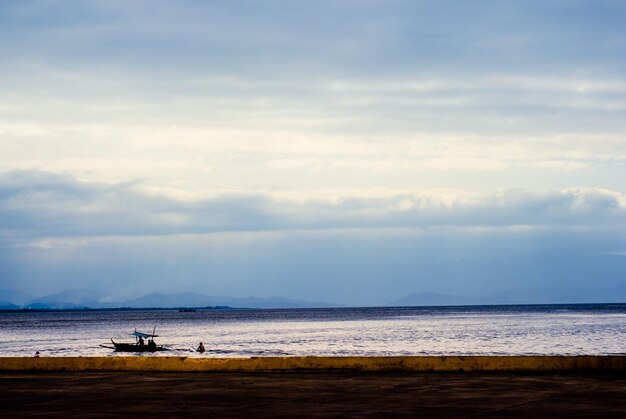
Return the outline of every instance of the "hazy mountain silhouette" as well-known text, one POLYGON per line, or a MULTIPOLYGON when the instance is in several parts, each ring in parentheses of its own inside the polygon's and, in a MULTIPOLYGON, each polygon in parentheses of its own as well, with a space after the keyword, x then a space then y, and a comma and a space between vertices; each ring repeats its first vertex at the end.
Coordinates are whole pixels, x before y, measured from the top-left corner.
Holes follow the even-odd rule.
POLYGON ((0 305, 7 304, 22 305, 34 299, 36 296, 25 292, 7 289, 0 289, 0 305))
POLYGON ((72 289, 58 293, 52 294, 37 298, 28 302, 26 305, 27 308, 71 308, 86 307, 101 308, 104 304, 100 302, 101 294, 92 290, 80 289, 72 289))
MULTIPOLYGON (((207 306, 228 305, 226 304, 221 304, 222 298, 220 297, 212 297, 195 293, 178 293, 172 294, 153 293, 134 299, 120 303, 125 307, 136 308, 142 308, 151 307, 156 308, 179 307, 198 307, 207 306)), ((226 296, 224 300, 228 299, 226 296)))
POLYGON ((181 293, 169 294, 153 293, 142 297, 124 302, 122 306, 135 308, 138 307, 192 307, 215 306, 225 306, 241 308, 294 308, 317 307, 330 307, 335 305, 326 303, 301 300, 295 300, 282 297, 273 297, 261 298, 257 297, 241 298, 236 298, 224 296, 210 296, 194 293, 181 293))
POLYGON ((3 310, 10 310, 19 309, 20 307, 20 306, 10 303, 11 302, 0 301, 0 309, 3 310))
POLYGON ((258 297, 240 298, 225 296, 211 296, 195 293, 176 293, 172 294, 154 293, 130 300, 120 301, 103 301, 100 293, 91 290, 73 289, 32 299, 32 297, 26 294, 7 290, 0 295, 0 308, 9 309, 21 308, 40 309, 105 308, 160 308, 224 306, 236 308, 298 308, 331 307, 338 306, 335 304, 292 299, 281 297, 272 297, 262 298, 258 297))

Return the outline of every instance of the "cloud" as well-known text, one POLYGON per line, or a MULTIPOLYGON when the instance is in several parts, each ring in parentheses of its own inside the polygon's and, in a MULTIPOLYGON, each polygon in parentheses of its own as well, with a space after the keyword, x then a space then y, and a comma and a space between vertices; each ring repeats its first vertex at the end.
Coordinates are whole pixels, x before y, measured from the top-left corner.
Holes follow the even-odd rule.
POLYGON ((154 185, 183 182, 200 190, 217 187, 218 179, 227 187, 250 188, 258 185, 291 187, 290 182, 309 188, 341 187, 396 186, 399 178, 433 172, 412 183, 430 187, 466 187, 466 176, 451 178, 453 174, 479 175, 474 184, 505 188, 512 184, 533 189, 549 180, 553 189, 582 183, 573 177, 593 179, 592 185, 614 188, 614 172, 624 170, 626 127, 621 123, 626 101, 618 83, 592 77, 561 81, 549 77, 502 81, 483 77, 404 79, 376 77, 361 80, 271 81, 239 77, 190 80, 96 72, 65 75, 39 73, 6 77, 8 87, 0 93, 0 170, 35 169, 46 171, 68 171, 84 178, 106 182, 142 178, 154 185), (576 91, 575 85, 608 86, 576 91), (371 172, 385 176, 372 181, 371 172), (336 83, 350 86, 337 88, 336 83))
POLYGON ((143 187, 141 183, 108 184, 80 181, 71 176, 42 172, 19 171, 0 174, 0 231, 4 235, 44 237, 84 236, 119 236, 216 233, 234 231, 272 231, 423 228, 442 227, 458 228, 534 226, 541 227, 626 226, 626 196, 617 192, 599 189, 571 189, 540 194, 522 190, 512 190, 486 194, 451 191, 422 190, 412 191, 366 191, 359 194, 346 191, 315 195, 315 191, 305 193, 230 191, 197 194, 143 187))
POLYGON ((621 256, 626 257, 626 251, 613 251, 611 252, 607 252, 606 254, 614 256, 621 256))
MULTIPOLYGON (((625 227, 617 225, 582 228, 576 225, 557 228, 530 226, 461 226, 417 228, 355 228, 307 230, 235 231, 187 234, 45 237, 3 237, 0 241, 0 288, 28 290, 38 295, 76 288, 100 290, 108 294, 130 298, 153 292, 199 292, 213 295, 256 296, 282 295, 293 298, 311 298, 343 304, 386 304, 414 292, 434 291, 448 294, 474 296, 495 303, 527 302, 531 303, 562 302, 622 302, 626 296, 624 280, 624 258, 608 254, 612 250, 625 248, 625 227)), ((358 199, 348 202, 335 202, 354 214, 372 207, 358 199)))
POLYGON ((267 1, 262 5, 253 1, 233 1, 226 3, 183 1, 175 3, 160 1, 126 3, 114 2, 15 2, 3 3, 0 23, 17 36, 4 50, 18 56, 35 56, 50 66, 68 62, 96 66, 103 65, 148 68, 153 72, 184 68, 220 67, 227 73, 260 73, 282 77, 307 70, 314 74, 342 73, 361 74, 440 70, 450 73, 468 72, 479 73, 487 66, 493 68, 520 68, 525 70, 556 71, 569 67, 585 70, 591 67, 609 69, 623 64, 623 55, 613 54, 615 48, 624 47, 613 40, 624 32, 621 23, 626 12, 622 3, 607 1, 544 2, 512 1, 502 4, 490 1, 477 1, 467 6, 453 1, 428 2, 423 1, 357 2, 350 0, 312 3, 301 2, 267 1))
POLYGON ((614 2, 509 2, 475 1, 471 6, 450 2, 395 1, 383 3, 346 1, 306 3, 232 1, 226 4, 189 1, 120 3, 116 2, 23 2, 1 3, 0 26, 10 43, 1 44, 3 89, 0 93, 0 170, 28 169, 67 171, 84 178, 108 183, 140 178, 158 186, 191 185, 199 190, 221 187, 249 189, 259 185, 304 188, 398 186, 402 179, 412 179, 413 186, 466 188, 470 184, 487 185, 483 189, 514 186, 562 188, 582 184, 615 189, 615 173, 622 174, 625 154, 626 87, 624 81, 624 6, 614 2))

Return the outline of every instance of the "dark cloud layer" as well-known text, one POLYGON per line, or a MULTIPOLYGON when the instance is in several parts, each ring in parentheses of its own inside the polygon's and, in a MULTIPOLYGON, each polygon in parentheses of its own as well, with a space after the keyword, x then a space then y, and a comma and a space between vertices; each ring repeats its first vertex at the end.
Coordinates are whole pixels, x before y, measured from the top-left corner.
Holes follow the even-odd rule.
POLYGON ((570 68, 602 70, 611 73, 616 66, 623 68, 625 54, 616 54, 615 37, 621 35, 626 9, 622 3, 613 1, 474 1, 469 3, 453 1, 403 1, 369 2, 347 0, 327 2, 283 1, 234 1, 224 2, 178 1, 121 2, 109 1, 8 1, 0 5, 0 25, 5 33, 17 35, 1 49, 15 58, 35 56, 49 65, 61 66, 67 63, 142 68, 153 71, 218 67, 228 74, 263 74, 283 77, 295 74, 385 74, 410 71, 481 72, 486 67, 496 71, 511 68, 524 71, 555 72, 570 68))
POLYGON ((6 234, 37 237, 190 234, 236 231, 267 231, 369 228, 376 229, 395 228, 450 227, 462 228, 524 226, 534 227, 583 226, 626 226, 626 198, 619 193, 596 189, 574 189, 541 194, 520 190, 505 191, 500 193, 467 196, 462 194, 445 197, 429 191, 393 194, 382 197, 347 196, 330 199, 318 198, 312 194, 303 199, 292 199, 267 193, 224 193, 209 197, 184 200, 149 192, 136 183, 107 184, 79 181, 71 176, 29 171, 19 171, 0 174, 0 229, 6 234))

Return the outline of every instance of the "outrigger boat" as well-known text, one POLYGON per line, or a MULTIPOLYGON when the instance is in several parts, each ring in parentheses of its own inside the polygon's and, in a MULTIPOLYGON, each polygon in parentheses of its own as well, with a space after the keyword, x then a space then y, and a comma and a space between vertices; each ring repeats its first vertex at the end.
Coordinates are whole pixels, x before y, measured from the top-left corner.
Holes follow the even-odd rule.
POLYGON ((167 351, 168 349, 161 345, 156 345, 154 338, 159 336, 154 333, 154 331, 150 334, 139 332, 135 330, 131 335, 135 337, 135 343, 121 343, 115 342, 111 337, 111 341, 114 347, 110 347, 105 345, 99 345, 106 348, 113 349, 118 352, 146 352, 167 351), (144 343, 146 339, 148 343, 144 343))

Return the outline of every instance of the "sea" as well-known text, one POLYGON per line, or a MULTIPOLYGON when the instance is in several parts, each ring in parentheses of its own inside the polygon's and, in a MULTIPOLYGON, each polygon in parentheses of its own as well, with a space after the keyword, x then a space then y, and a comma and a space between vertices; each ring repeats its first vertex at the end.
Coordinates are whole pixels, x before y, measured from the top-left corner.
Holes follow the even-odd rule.
POLYGON ((284 356, 373 356, 428 355, 605 355, 626 354, 626 304, 577 304, 573 305, 518 305, 496 306, 328 308, 306 309, 199 309, 193 313, 171 310, 4 312, 0 312, 0 356, 33 356, 37 350, 43 356, 120 356, 111 349, 111 338, 118 342, 134 342, 133 331, 157 334, 156 343, 169 348, 166 352, 126 354, 132 356, 243 357, 284 356), (195 349, 202 341, 207 351, 200 355, 195 349))

